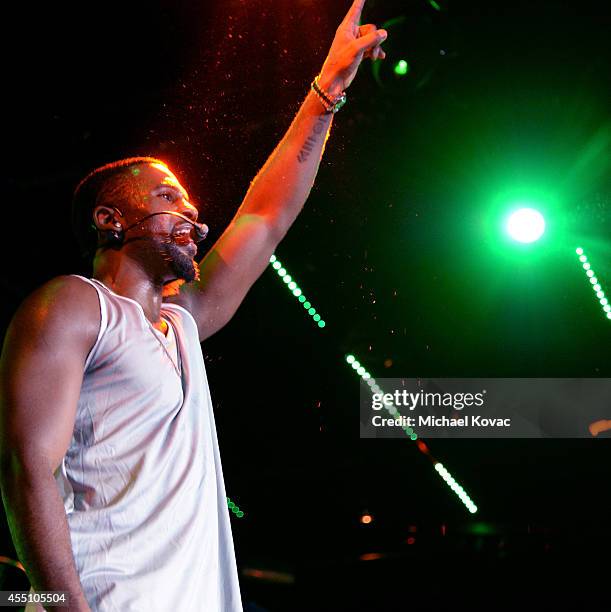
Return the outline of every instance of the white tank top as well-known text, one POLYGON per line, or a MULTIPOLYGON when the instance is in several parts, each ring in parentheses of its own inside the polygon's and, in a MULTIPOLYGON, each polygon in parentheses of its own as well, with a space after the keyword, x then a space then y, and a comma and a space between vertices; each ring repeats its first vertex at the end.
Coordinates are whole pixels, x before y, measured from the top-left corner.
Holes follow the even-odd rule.
POLYGON ((167 340, 151 326, 138 302, 114 293, 99 281, 78 277, 96 287, 100 302, 101 322, 98 338, 87 359, 71 444, 55 476, 65 504, 75 562, 84 592, 92 610, 125 612, 178 611, 231 612, 242 610, 230 523, 210 395, 196 324, 189 312, 177 305, 163 303, 160 313, 172 328, 167 340), (172 359, 172 334, 177 346, 172 359))

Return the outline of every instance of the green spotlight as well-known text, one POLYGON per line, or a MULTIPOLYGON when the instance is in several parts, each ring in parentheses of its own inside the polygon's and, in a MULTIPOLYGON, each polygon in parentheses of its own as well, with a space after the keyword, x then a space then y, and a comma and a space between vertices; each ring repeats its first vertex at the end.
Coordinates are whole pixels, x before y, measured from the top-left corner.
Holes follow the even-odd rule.
POLYGON ((539 239, 543 234, 545 230, 545 221, 542 214, 538 211, 532 208, 521 208, 510 215, 507 221, 506 229, 511 238, 519 242, 526 243, 531 243, 539 239))
POLYGON ((402 59, 395 65, 394 70, 395 74, 399 76, 404 76, 410 71, 410 67, 407 61, 402 59))

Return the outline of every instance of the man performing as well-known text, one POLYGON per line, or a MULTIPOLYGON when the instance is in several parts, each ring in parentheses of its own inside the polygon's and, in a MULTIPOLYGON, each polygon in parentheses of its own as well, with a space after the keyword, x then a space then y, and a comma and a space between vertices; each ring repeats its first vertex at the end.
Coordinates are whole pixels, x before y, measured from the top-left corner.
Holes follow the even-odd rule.
POLYGON ((58 276, 30 295, 18 310, 7 332, 1 363, 1 482, 3 499, 15 547, 35 591, 67 591, 70 604, 44 607, 61 610, 234 612, 242 608, 216 431, 200 344, 228 322, 298 214, 311 190, 335 111, 346 101, 343 93, 354 78, 363 58, 382 59, 386 32, 371 24, 358 26, 364 0, 355 0, 339 27, 321 71, 288 130, 251 185, 232 222, 199 265, 194 261, 197 243, 207 231, 183 186, 163 162, 153 158, 130 158, 93 170, 76 188, 73 203, 73 225, 80 245, 94 255, 92 278, 58 276))

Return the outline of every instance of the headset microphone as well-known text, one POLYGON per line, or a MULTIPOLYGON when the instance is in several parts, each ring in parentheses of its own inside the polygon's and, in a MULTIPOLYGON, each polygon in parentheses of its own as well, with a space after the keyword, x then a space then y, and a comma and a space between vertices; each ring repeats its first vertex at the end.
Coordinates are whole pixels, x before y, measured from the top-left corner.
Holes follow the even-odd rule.
POLYGON ((182 214, 174 211, 159 211, 161 212, 152 213, 140 219, 123 230, 111 231, 112 241, 119 244, 122 244, 126 233, 138 225, 150 218, 157 215, 166 214, 172 215, 180 218, 192 225, 192 237, 194 242, 200 242, 204 240, 208 233, 209 229, 207 225, 193 220, 182 214))

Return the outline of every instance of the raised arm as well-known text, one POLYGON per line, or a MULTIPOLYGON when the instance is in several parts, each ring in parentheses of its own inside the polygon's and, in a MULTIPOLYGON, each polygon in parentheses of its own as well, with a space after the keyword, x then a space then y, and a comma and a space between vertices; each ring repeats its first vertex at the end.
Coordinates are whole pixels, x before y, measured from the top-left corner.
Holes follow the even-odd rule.
MULTIPOLYGON (((89 611, 75 567, 64 507, 54 477, 54 472, 60 464, 71 440, 85 361, 98 333, 100 321, 99 307, 94 288, 73 277, 60 277, 49 283, 30 296, 19 309, 7 332, 0 363, 0 482, 3 500, 13 541, 33 587, 38 591, 68 591, 71 611, 89 611)), ((46 609, 69 610, 63 606, 46 609)))
MULTIPOLYGON (((301 210, 312 188, 332 121, 333 113, 328 113, 316 93, 310 91, 285 135, 252 182, 244 199, 233 220, 200 264, 201 277, 199 282, 183 287, 179 296, 169 299, 186 307, 195 317, 202 340, 220 329, 233 315, 252 285, 265 269, 271 255, 301 210)), ((358 25, 365 0, 355 0, 346 16, 338 28, 318 81, 320 87, 334 98, 350 85, 363 58, 382 59, 386 56, 379 46, 386 39, 386 32, 371 24, 362 26, 358 25)))

